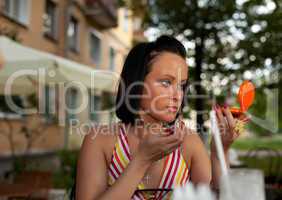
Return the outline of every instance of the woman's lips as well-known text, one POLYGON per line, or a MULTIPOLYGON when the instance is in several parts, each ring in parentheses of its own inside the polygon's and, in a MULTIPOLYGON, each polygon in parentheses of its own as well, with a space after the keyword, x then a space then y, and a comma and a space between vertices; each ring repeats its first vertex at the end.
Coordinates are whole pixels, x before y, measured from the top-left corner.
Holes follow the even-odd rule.
POLYGON ((173 112, 177 112, 178 109, 177 106, 169 106, 168 109, 168 111, 173 112))

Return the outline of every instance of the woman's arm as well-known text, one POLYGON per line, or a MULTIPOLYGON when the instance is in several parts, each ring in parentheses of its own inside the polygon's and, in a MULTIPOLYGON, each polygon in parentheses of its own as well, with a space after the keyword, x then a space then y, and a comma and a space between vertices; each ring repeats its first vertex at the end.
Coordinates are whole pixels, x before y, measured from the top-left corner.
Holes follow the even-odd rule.
POLYGON ((188 129, 184 132, 186 133, 184 140, 183 147, 184 155, 187 164, 188 163, 190 158, 191 160, 191 181, 195 184, 203 183, 208 184, 210 184, 211 178, 211 165, 207 150, 206 149, 202 141, 197 133, 188 129))
MULTIPOLYGON (((221 173, 221 168, 219 160, 217 156, 217 153, 215 147, 213 147, 212 149, 211 147, 211 152, 210 156, 212 168, 212 178, 211 185, 213 189, 218 190, 219 188, 221 173)), ((228 168, 229 168, 228 150, 229 149, 224 149, 224 154, 226 163, 228 168)), ((215 144, 211 144, 212 147, 215 144)))
MULTIPOLYGON (((235 119, 232 115, 229 108, 225 105, 223 109, 221 109, 218 105, 213 107, 213 108, 216 113, 218 126, 220 131, 224 152, 225 160, 228 168, 229 166, 228 151, 233 142, 239 137, 240 133, 235 129, 236 125, 236 120, 245 120, 246 116, 242 115, 235 119)), ((211 148, 211 153, 210 158, 211 156, 212 170, 212 186, 215 190, 219 188, 221 173, 221 169, 215 146, 214 140, 213 138, 210 146, 211 148)))
POLYGON ((106 144, 107 144, 106 137, 113 137, 102 134, 97 134, 94 140, 95 133, 92 133, 85 136, 81 149, 78 162, 77 175, 76 179, 77 183, 76 190, 76 200, 93 200, 124 199, 122 200, 130 199, 136 189, 138 184, 142 178, 144 174, 147 169, 148 165, 141 162, 136 159, 133 160, 124 171, 122 175, 118 179, 112 186, 108 188, 107 183, 107 177, 108 169, 105 154, 103 150, 106 144))

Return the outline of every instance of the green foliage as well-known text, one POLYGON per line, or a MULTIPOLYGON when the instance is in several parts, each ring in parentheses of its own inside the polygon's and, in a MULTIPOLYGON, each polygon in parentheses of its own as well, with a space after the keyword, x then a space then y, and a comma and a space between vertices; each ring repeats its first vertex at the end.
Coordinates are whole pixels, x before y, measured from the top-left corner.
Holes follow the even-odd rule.
POLYGON ((32 108, 36 107, 36 109, 39 105, 39 100, 36 93, 33 93, 27 96, 27 100, 30 105, 28 105, 32 108))
POLYGON ((273 137, 261 137, 245 138, 239 139, 235 141, 232 145, 232 148, 239 150, 243 150, 244 151, 249 150, 254 148, 263 147, 281 151, 282 149, 282 140, 281 136, 275 136, 273 137))
POLYGON ((27 170, 26 167, 27 167, 24 159, 20 157, 15 157, 13 163, 13 173, 18 174, 23 171, 27 170))
MULTIPOLYGON (((279 133, 281 133, 282 123, 282 115, 281 117, 282 107, 280 106, 276 107, 276 105, 271 109, 267 107, 273 102, 267 102, 267 98, 270 98, 268 94, 268 93, 264 91, 269 88, 257 88, 256 91, 256 101, 255 101, 253 106, 250 108, 249 113, 250 113, 257 118, 258 118, 265 121, 264 123, 270 125, 266 126, 262 126, 262 124, 255 121, 251 121, 248 125, 248 129, 253 132, 254 132, 258 135, 265 136, 269 136, 277 133, 274 133, 270 127, 274 128, 277 126, 274 122, 275 114, 275 112, 278 112, 278 134, 279 133)), ((279 99, 281 99, 281 93, 279 99)))
POLYGON ((245 52, 243 56, 236 61, 240 62, 245 68, 251 69, 249 68, 265 67, 265 59, 270 58, 273 65, 271 66, 275 68, 281 65, 282 57, 281 55, 282 51, 281 37, 282 27, 282 16, 281 1, 257 1, 248 1, 242 5, 241 12, 246 14, 246 18, 247 26, 239 27, 244 33, 245 39, 240 41, 238 45, 240 49, 241 48, 245 50, 245 52), (262 11, 253 9, 258 8, 259 5, 262 11), (255 56, 254 59, 250 59, 251 54, 255 56), (255 25, 260 29, 254 30, 255 25), (271 9, 267 8, 267 4, 269 8, 272 4, 271 9))
POLYGON ((70 189, 73 185, 75 180, 76 170, 76 166, 78 155, 78 151, 73 151, 63 150, 57 153, 60 159, 61 165, 59 170, 55 172, 53 178, 54 186, 57 188, 61 188, 70 189))
POLYGON ((115 103, 114 102, 114 96, 110 93, 104 92, 101 98, 102 98, 101 100, 102 104, 101 109, 103 110, 108 109, 112 109, 115 103))
POLYGON ((262 170, 264 172, 264 176, 268 177, 273 176, 271 177, 275 177, 279 176, 282 180, 282 169, 280 168, 278 172, 277 169, 277 168, 273 166, 270 166, 274 163, 278 165, 278 164, 282 166, 282 159, 281 161, 280 157, 240 157, 240 160, 247 165, 248 168, 254 168, 262 170))
MULTIPOLYGON (((210 92, 214 92, 214 88, 220 88, 221 91, 216 98, 223 102, 225 101, 227 87, 236 87, 245 79, 244 72, 249 71, 252 75, 251 80, 261 89, 265 88, 276 87, 281 91, 281 87, 282 35, 282 16, 281 1, 262 0, 242 1, 228 1, 218 0, 212 1, 198 0, 157 0, 133 1, 127 0, 128 4, 135 11, 142 14, 144 21, 144 26, 157 28, 160 32, 176 36, 180 39, 195 44, 188 48, 188 59, 193 60, 189 67, 189 77, 190 81, 202 82, 203 88, 197 88, 192 85, 198 94, 206 94, 210 92), (274 82, 262 72, 264 71, 272 72, 279 69, 280 80, 274 82), (215 87, 213 78, 217 76, 221 80, 226 79, 226 84, 218 83, 215 87), (257 70, 261 70, 261 75, 257 75, 257 70)), ((202 102, 198 99, 188 99, 189 106, 197 110, 206 110, 210 109, 211 102, 208 101, 202 102)), ((259 115, 263 115, 265 102, 263 97, 264 93, 257 94, 256 103, 252 108, 252 112, 259 115)), ((262 133, 266 131, 260 127, 252 125, 250 126, 255 132, 262 133)), ((279 101, 282 102, 282 96, 279 91, 279 101)), ((281 114, 279 114, 280 124, 281 131, 281 114)))

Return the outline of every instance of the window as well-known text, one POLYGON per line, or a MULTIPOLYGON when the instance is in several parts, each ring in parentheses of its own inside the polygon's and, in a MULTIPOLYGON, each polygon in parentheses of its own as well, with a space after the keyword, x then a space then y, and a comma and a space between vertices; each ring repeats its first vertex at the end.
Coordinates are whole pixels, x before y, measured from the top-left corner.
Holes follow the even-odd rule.
POLYGON ((112 70, 113 72, 115 65, 115 57, 116 53, 114 49, 111 47, 110 48, 110 61, 109 66, 110 70, 112 70))
POLYGON ((96 64, 97 67, 100 67, 101 61, 101 42, 100 38, 93 33, 91 33, 90 36, 90 44, 91 42, 90 52, 92 61, 96 64))
POLYGON ((127 9, 124 9, 124 13, 123 24, 123 30, 126 32, 128 32, 129 20, 129 14, 127 9))
POLYGON ((47 84, 44 88, 44 95, 45 93, 44 100, 44 114, 47 120, 50 121, 54 120, 56 116, 56 107, 55 109, 56 103, 56 92, 55 87, 52 87, 48 85, 47 84))
POLYGON ((68 39, 68 43, 69 49, 74 50, 72 51, 78 52, 78 44, 79 46, 78 41, 78 21, 75 17, 71 16, 70 19, 67 32, 68 39))
MULTIPOLYGON (((17 113, 16 110, 18 108, 11 108, 6 99, 4 95, 0 95, 0 112, 5 113, 21 114, 22 113, 17 113)), ((13 95, 9 97, 11 98, 13 104, 18 107, 24 109, 24 103, 22 98, 20 98, 22 97, 17 95, 13 95)))
POLYGON ((89 117, 91 121, 99 122, 99 116, 97 112, 101 110, 101 97, 97 95, 95 95, 93 91, 89 90, 89 117))
POLYGON ((45 12, 43 16, 44 24, 44 32, 47 36, 51 36, 52 38, 56 38, 57 34, 57 23, 56 19, 57 14, 56 5, 53 1, 49 0, 46 1, 45 12))
POLYGON ((17 21, 24 24, 28 24, 29 18, 29 0, 5 0, 4 5, 4 13, 8 16, 17 21))
POLYGON ((72 88, 68 88, 66 94, 66 99, 67 97, 66 102, 67 100, 66 104, 68 109, 67 110, 67 118, 68 120, 75 119, 76 119, 76 109, 78 104, 77 99, 78 101, 78 91, 76 89, 72 88))

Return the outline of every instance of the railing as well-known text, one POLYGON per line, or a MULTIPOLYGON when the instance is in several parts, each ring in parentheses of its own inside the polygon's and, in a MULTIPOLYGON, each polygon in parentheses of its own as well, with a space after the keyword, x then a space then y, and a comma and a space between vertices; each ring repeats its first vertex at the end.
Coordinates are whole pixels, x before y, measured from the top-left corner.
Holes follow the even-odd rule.
POLYGON ((116 0, 85 0, 85 13, 89 19, 94 21, 103 28, 109 28, 116 27, 118 19, 117 18, 117 8, 118 8, 116 0))

